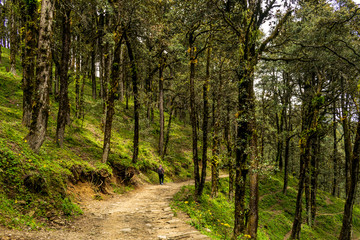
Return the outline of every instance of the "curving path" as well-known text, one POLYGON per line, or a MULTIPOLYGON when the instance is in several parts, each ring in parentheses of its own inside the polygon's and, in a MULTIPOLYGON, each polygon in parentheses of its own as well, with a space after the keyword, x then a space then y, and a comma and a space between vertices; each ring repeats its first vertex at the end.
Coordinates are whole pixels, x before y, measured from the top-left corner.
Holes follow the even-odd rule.
POLYGON ((90 200, 85 203, 84 215, 79 219, 68 225, 51 231, 16 231, 0 229, 0 239, 4 240, 13 239, 24 240, 33 239, 40 240, 44 239, 69 240, 96 240, 100 239, 113 240, 117 239, 121 240, 142 239, 146 240, 163 239, 211 239, 202 234, 193 227, 186 223, 189 219, 185 214, 179 213, 175 217, 169 205, 174 194, 179 191, 182 186, 193 183, 189 181, 180 183, 167 183, 164 185, 146 185, 129 193, 122 195, 114 195, 110 200, 102 201, 90 200))

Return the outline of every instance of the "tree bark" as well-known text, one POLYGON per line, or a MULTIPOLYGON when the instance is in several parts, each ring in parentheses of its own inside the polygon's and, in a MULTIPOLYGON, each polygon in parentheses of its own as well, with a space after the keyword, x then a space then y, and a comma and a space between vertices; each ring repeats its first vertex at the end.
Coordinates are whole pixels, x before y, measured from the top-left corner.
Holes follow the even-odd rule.
POLYGON ((334 101, 333 106, 333 169, 333 175, 332 192, 332 196, 336 197, 336 194, 338 186, 337 177, 338 167, 337 158, 338 154, 337 147, 337 129, 336 110, 336 101, 334 101))
POLYGON ((189 32, 189 41, 190 63, 190 74, 189 79, 190 83, 189 87, 190 93, 190 118, 192 130, 192 150, 193 154, 192 155, 194 167, 195 191, 198 192, 200 182, 199 165, 198 154, 197 123, 196 109, 195 94, 195 65, 197 60, 196 57, 196 49, 193 45, 194 43, 194 39, 193 32, 189 32))
POLYGON ((206 73, 205 80, 203 86, 203 123, 202 129, 203 133, 203 147, 202 152, 202 168, 199 185, 196 193, 198 198, 200 198, 203 192, 204 187, 205 185, 206 173, 208 157, 207 155, 208 147, 208 131, 209 109, 209 102, 208 95, 210 87, 210 64, 211 52, 211 48, 208 48, 207 51, 206 73))
POLYGON ((159 154, 162 159, 163 159, 164 155, 164 78, 163 73, 165 65, 165 59, 162 55, 164 54, 162 52, 161 55, 159 65, 160 65, 159 70, 159 118, 160 131, 159 138, 159 154))
POLYGON ((352 164, 349 188, 344 208, 344 210, 342 228, 340 233, 339 240, 347 240, 351 239, 352 225, 353 207, 355 200, 355 195, 358 182, 359 167, 360 155, 360 121, 358 121, 357 126, 356 135, 355 139, 353 152, 352 157, 352 164))
POLYGON ((49 79, 51 52, 50 44, 51 46, 52 25, 54 6, 53 0, 42 0, 41 7, 41 13, 39 27, 38 55, 36 63, 37 68, 36 75, 36 90, 34 96, 34 101, 32 119, 29 133, 26 138, 32 150, 38 152, 45 139, 49 112, 49 85, 50 79, 49 79))
POLYGON ((92 47, 91 54, 91 72, 92 94, 92 98, 95 99, 96 99, 96 90, 97 86, 96 81, 96 69, 95 62, 96 54, 95 47, 96 49, 95 41, 92 47))
POLYGON ((251 134, 249 125, 250 113, 249 99, 251 99, 250 95, 252 86, 253 85, 251 75, 245 66, 243 69, 240 69, 238 75, 239 88, 238 89, 238 104, 237 123, 238 121, 237 130, 237 134, 235 142, 236 144, 235 148, 236 150, 236 163, 235 196, 235 210, 234 233, 233 239, 236 239, 239 235, 245 231, 246 227, 246 218, 245 197, 246 183, 247 175, 249 170, 247 164, 247 157, 248 159, 247 149, 249 145, 247 139, 250 139, 251 134))
MULTIPOLYGON (((292 228, 291 233, 290 239, 299 239, 300 235, 302 219, 302 196, 307 178, 309 178, 309 167, 311 163, 311 148, 315 137, 317 133, 318 117, 320 108, 322 103, 318 100, 321 96, 321 88, 322 84, 321 79, 319 79, 314 93, 313 91, 314 83, 316 80, 315 74, 313 73, 310 80, 306 80, 304 88, 303 104, 302 109, 302 132, 300 140, 300 173, 298 186, 298 190, 296 202, 295 216, 292 228)), ((310 206, 307 213, 311 215, 310 206)), ((310 205, 310 196, 307 201, 310 205)))
POLYGON ((310 205, 310 213, 309 226, 311 227, 315 222, 317 208, 316 201, 316 197, 318 185, 318 176, 319 172, 318 167, 319 163, 320 145, 320 137, 318 133, 317 133, 313 143, 313 148, 312 146, 313 151, 313 155, 311 158, 311 177, 310 182, 311 180, 310 205))
POLYGON ((111 77, 111 84, 109 93, 107 98, 106 109, 106 117, 104 133, 104 139, 102 159, 103 163, 107 162, 110 150, 110 146, 112 127, 113 117, 115 113, 115 104, 116 95, 118 92, 118 84, 120 76, 120 71, 121 67, 120 62, 122 40, 122 36, 120 37, 118 32, 115 38, 115 45, 114 58, 112 66, 111 77))
POLYGON ((71 11, 70 7, 64 10, 62 18, 62 26, 63 30, 62 35, 62 52, 60 68, 60 88, 59 103, 59 107, 57 119, 56 140, 57 144, 62 148, 64 139, 66 125, 69 123, 70 115, 70 109, 68 93, 68 73, 70 56, 70 52, 71 36, 70 31, 71 23, 70 17, 71 11))
POLYGON ((10 72, 14 75, 16 75, 16 62, 17 44, 17 29, 16 18, 15 7, 17 3, 16 4, 16 0, 11 0, 10 15, 10 72))
MULTIPOLYGON (((37 45, 37 37, 36 30, 38 14, 37 13, 37 4, 34 2, 29 2, 25 7, 25 23, 26 21, 25 32, 24 44, 23 59, 22 63, 23 69, 23 79, 22 83, 23 93, 23 113, 22 124, 30 128, 30 124, 32 116, 32 110, 33 96, 35 81, 35 49, 37 45)), ((2 24, 1 20, 0 24, 2 24)))
POLYGON ((227 151, 228 168, 229 176, 229 188, 228 197, 230 201, 233 199, 234 189, 234 165, 232 157, 231 135, 230 132, 231 127, 230 116, 230 102, 229 97, 227 97, 226 104, 226 120, 224 130, 224 138, 227 151))
POLYGON ((139 110, 140 106, 138 92, 138 80, 137 71, 138 73, 136 61, 131 44, 130 40, 127 35, 127 32, 124 32, 123 36, 128 50, 128 54, 130 62, 131 68, 131 75, 133 87, 134 103, 134 131, 133 152, 132 163, 136 163, 138 159, 139 145, 139 110))
POLYGON ((175 100, 177 95, 175 95, 172 100, 171 102, 170 111, 169 120, 167 129, 166 134, 164 146, 164 156, 166 156, 168 143, 169 143, 170 137, 171 126, 173 114, 176 108, 175 105, 175 100))
MULTIPOLYGON (((346 102, 346 93, 344 90, 341 95, 341 107, 342 113, 341 120, 343 128, 344 134, 344 139, 345 161, 345 192, 346 196, 349 189, 350 189, 351 175, 352 150, 351 135, 350 126, 348 116, 348 105, 346 102)), ((344 79, 345 78, 341 77, 340 85, 341 83, 341 89, 345 90, 345 86, 344 79)))

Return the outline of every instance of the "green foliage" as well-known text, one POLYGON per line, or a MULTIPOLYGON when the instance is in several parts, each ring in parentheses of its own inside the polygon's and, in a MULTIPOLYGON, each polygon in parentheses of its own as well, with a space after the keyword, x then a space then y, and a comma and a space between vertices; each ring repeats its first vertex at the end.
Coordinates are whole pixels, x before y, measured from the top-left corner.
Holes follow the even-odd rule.
MULTIPOLYGON (((177 211, 180 210, 186 212, 191 218, 191 224, 201 231, 205 234, 215 239, 230 239, 232 233, 233 227, 234 202, 228 200, 227 196, 228 190, 228 179, 220 179, 219 194, 217 198, 212 199, 210 196, 211 190, 210 183, 207 183, 202 197, 199 202, 195 202, 194 197, 194 186, 185 186, 175 196, 171 206, 177 211)), ((291 230, 296 202, 297 186, 297 180, 290 176, 288 190, 286 196, 282 192, 282 175, 278 174, 273 176, 265 177, 260 181, 259 223, 258 240, 279 239, 283 239, 291 230)), ((315 225, 311 228, 305 224, 302 226, 301 239, 337 239, 342 223, 342 215, 344 204, 344 200, 333 197, 326 192, 318 191, 317 202, 317 215, 315 225)), ((353 215, 354 221, 353 227, 354 233, 354 237, 360 235, 360 208, 355 206, 353 215)), ((303 219, 306 215, 304 210, 303 219)), ((247 239, 244 235, 242 239, 247 239)))

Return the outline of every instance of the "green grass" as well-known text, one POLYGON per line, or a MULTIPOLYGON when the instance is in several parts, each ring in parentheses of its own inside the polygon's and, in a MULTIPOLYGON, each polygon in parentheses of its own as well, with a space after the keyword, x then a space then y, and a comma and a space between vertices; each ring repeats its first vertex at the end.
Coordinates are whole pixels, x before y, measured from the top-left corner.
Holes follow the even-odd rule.
MULTIPOLYGON (((69 91, 69 96, 71 107, 71 124, 66 129, 63 149, 59 148, 55 142, 56 123, 58 108, 58 104, 51 94, 50 99, 51 105, 46 140, 37 155, 32 151, 25 140, 28 130, 21 122, 22 118, 22 93, 20 60, 17 58, 17 77, 6 71, 9 66, 9 51, 3 48, 2 58, 3 62, 0 67, 0 224, 12 228, 37 228, 46 226, 49 218, 49 214, 68 218, 82 213, 81 209, 74 202, 73 196, 68 193, 68 182, 77 182, 83 178, 95 187, 98 183, 96 179, 92 179, 97 173, 106 172, 113 176, 112 162, 127 168, 131 168, 140 173, 142 180, 149 182, 157 183, 157 176, 154 171, 159 164, 163 164, 167 172, 166 181, 178 180, 190 177, 192 172, 190 142, 191 129, 177 119, 173 119, 170 143, 166 157, 162 162, 158 154, 159 116, 158 112, 154 110, 154 122, 149 122, 146 118, 146 108, 140 108, 140 130, 139 159, 136 165, 132 164, 133 140, 133 100, 129 100, 129 109, 126 109, 124 102, 116 101, 116 112, 114 117, 111 144, 111 150, 108 163, 101 163, 103 138, 102 121, 104 117, 102 113, 102 101, 92 99, 91 92, 90 80, 86 79, 85 92, 85 115, 83 120, 74 118, 75 108, 75 81, 70 80, 69 91), (78 175, 73 172, 79 170, 78 175)), ((120 194, 132 189, 132 187, 119 184, 115 181, 108 184, 108 190, 120 194)), ((94 192, 96 200, 102 197, 94 192)), ((167 125, 168 115, 165 114, 167 125)))
MULTIPOLYGON (((218 197, 213 199, 209 195, 211 192, 210 183, 207 183, 202 197, 198 203, 194 201, 194 186, 186 186, 175 196, 172 205, 175 211, 185 211, 191 218, 191 224, 204 233, 214 239, 230 239, 233 228, 234 202, 228 200, 227 196, 228 190, 228 179, 220 179, 220 188, 218 197)), ((260 191, 259 212, 259 225, 258 240, 277 239, 284 239, 284 236, 290 232, 294 218, 294 213, 296 202, 296 196, 297 180, 291 176, 289 180, 289 186, 286 196, 282 192, 282 174, 278 174, 270 176, 263 176, 259 186, 260 191)), ((305 212, 302 213, 303 219, 301 234, 301 239, 321 239, 326 240, 337 239, 341 229, 343 208, 345 203, 343 199, 332 197, 329 193, 318 190, 317 199, 317 215, 315 225, 311 228, 304 223, 306 215, 305 212)), ((353 224, 354 236, 360 236, 360 208, 354 205, 353 220, 353 224)))

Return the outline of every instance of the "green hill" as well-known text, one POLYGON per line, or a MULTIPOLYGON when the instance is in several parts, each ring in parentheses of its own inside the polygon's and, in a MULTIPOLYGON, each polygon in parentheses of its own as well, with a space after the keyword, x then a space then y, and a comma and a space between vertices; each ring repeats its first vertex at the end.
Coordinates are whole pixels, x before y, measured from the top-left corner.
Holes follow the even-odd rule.
MULTIPOLYGON (((204 195, 199 204, 194 201, 193 196, 194 186, 185 187, 174 197, 173 207, 177 210, 182 210, 189 214, 192 219, 191 224, 206 234, 215 239, 230 239, 233 228, 234 201, 228 200, 228 179, 220 179, 219 196, 213 199, 210 196, 211 192, 210 183, 207 183, 204 193, 204 195)), ((287 239, 290 235, 295 210, 297 189, 297 181, 294 177, 290 177, 288 190, 286 195, 282 194, 283 178, 282 173, 270 176, 263 176, 259 186, 260 197, 259 202, 259 223, 258 240, 265 240, 269 239, 276 240, 287 239)), ((317 211, 315 225, 310 228, 305 222, 305 211, 302 213, 303 219, 301 234, 301 239, 321 239, 325 240, 338 239, 342 224, 342 217, 345 200, 333 197, 327 192, 319 190, 317 194, 317 211)), ((354 205, 353 220, 353 236, 356 240, 360 235, 360 208, 354 205)), ((305 200, 303 203, 305 209, 305 200)))
MULTIPOLYGON (((124 103, 116 102, 116 111, 113 124, 111 153, 107 164, 101 163, 103 134, 102 129, 102 101, 91 99, 91 89, 89 79, 85 88, 85 115, 83 119, 74 118, 75 98, 74 80, 70 82, 69 93, 71 108, 71 123, 66 129, 64 147, 60 149, 55 142, 56 123, 58 104, 51 95, 51 110, 49 119, 47 137, 38 154, 33 153, 24 139, 29 130, 21 124, 22 116, 22 99, 21 76, 14 76, 5 70, 9 68, 9 53, 7 49, 3 49, 2 59, 3 63, 0 67, 0 224, 8 227, 21 228, 27 227, 36 228, 47 224, 53 216, 62 217, 69 217, 82 213, 76 202, 75 196, 69 190, 69 185, 75 185, 79 182, 86 182, 94 189, 94 198, 102 199, 101 194, 108 192, 122 193, 130 186, 143 182, 157 182, 157 175, 154 171, 160 162, 164 165, 167 171, 167 181, 183 179, 190 177, 192 171, 191 162, 190 139, 191 129, 185 124, 176 119, 173 120, 168 149, 168 154, 162 163, 157 151, 159 128, 157 111, 153 122, 149 122, 146 118, 145 108, 141 109, 139 160, 136 165, 131 164, 133 129, 132 99, 127 110, 124 103)), ((17 73, 22 73, 19 66, 17 73)), ((166 125, 168 116, 166 115, 166 125)))

